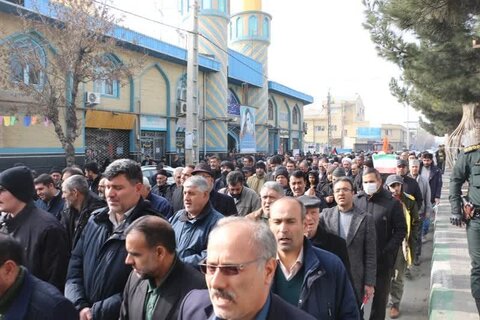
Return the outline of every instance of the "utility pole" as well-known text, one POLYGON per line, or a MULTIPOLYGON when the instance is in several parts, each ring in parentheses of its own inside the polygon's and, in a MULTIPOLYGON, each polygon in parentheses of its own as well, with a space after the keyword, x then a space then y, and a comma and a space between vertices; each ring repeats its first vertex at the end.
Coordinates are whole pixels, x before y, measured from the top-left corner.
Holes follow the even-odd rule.
POLYGON ((328 152, 330 152, 332 148, 332 140, 331 125, 332 127, 331 120, 331 98, 330 91, 328 92, 327 101, 327 144, 328 152))
POLYGON ((198 117, 199 113, 198 106, 198 29, 199 31, 198 19, 199 9, 198 0, 194 0, 192 6, 191 11, 192 31, 188 33, 189 38, 188 47, 187 76, 187 99, 185 145, 185 164, 198 164, 198 117))

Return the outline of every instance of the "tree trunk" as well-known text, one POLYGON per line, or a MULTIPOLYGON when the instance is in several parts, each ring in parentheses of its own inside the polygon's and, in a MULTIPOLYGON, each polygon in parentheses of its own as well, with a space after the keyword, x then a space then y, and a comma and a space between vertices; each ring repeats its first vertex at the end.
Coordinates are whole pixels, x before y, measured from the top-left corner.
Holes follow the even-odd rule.
POLYGON ((65 143, 64 148, 65 153, 66 163, 67 166, 71 166, 75 164, 75 150, 74 143, 70 140, 65 143))
POLYGON ((449 136, 446 142, 446 164, 448 168, 453 168, 458 152, 462 150, 466 146, 479 143, 480 141, 480 105, 471 103, 473 104, 463 104, 463 115, 459 125, 449 136))

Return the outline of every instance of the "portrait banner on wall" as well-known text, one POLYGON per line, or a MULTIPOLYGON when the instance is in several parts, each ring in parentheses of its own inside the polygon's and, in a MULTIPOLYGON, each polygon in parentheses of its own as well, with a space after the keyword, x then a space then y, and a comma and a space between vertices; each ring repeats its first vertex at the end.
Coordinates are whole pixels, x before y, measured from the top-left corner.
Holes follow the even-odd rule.
POLYGON ((240 106, 240 153, 256 153, 256 146, 255 123, 255 109, 251 107, 245 106, 240 106))

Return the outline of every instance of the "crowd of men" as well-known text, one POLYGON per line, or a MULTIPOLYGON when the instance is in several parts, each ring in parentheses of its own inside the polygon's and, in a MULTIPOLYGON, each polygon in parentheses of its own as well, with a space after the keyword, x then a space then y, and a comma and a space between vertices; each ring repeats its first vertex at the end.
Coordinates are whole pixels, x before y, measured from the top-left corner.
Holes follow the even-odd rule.
POLYGON ((364 305, 372 300, 371 319, 385 319, 388 310, 390 318, 399 317, 405 277, 413 266, 420 265, 422 238, 428 231, 432 207, 439 204, 443 172, 433 164, 433 154, 406 153, 399 154, 395 174, 383 175, 374 168, 372 161, 362 155, 293 157, 276 155, 258 162, 253 156, 244 156, 241 162, 224 160, 214 155, 196 166, 177 167, 174 172, 175 184, 167 185, 167 172, 160 166, 152 180, 143 177, 140 164, 130 159, 115 160, 101 173, 96 163, 87 163, 83 169, 75 166, 35 176, 28 167, 19 165, 0 172, 0 319, 249 319, 362 319, 364 305))

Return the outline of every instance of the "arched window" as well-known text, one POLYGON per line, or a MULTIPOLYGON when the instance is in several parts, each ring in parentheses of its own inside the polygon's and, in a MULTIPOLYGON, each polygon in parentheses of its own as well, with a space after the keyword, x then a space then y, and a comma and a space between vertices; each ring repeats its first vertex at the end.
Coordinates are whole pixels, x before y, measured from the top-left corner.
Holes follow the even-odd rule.
POLYGON ((236 30, 235 37, 238 38, 242 36, 243 34, 243 22, 241 18, 242 17, 237 17, 236 22, 236 30))
POLYGON ((99 65, 96 69, 96 76, 97 78, 94 82, 94 91, 106 96, 117 97, 119 96, 119 83, 118 79, 113 78, 111 70, 115 68, 113 66, 121 62, 112 55, 107 54, 103 56, 99 63, 99 65))
POLYGON ((10 64, 12 81, 17 82, 22 82, 28 85, 42 86, 44 82, 46 59, 45 53, 42 47, 34 40, 28 36, 24 36, 14 41, 11 50, 10 64))
POLYGON ((269 36, 269 20, 266 16, 263 20, 263 37, 268 38, 269 36))
POLYGON ((211 0, 204 0, 202 1, 203 7, 203 9, 211 9, 212 5, 211 0))
POLYGON ((298 112, 298 108, 295 106, 293 110, 292 117, 292 123, 294 124, 298 124, 298 119, 299 115, 298 112))
POLYGON ((226 0, 218 0, 218 10, 223 13, 226 13, 226 0))
POLYGON ((257 36, 258 34, 258 20, 256 16, 252 15, 253 16, 250 16, 248 20, 249 28, 249 36, 257 36))
POLYGON ((270 100, 268 100, 268 120, 274 120, 274 111, 273 102, 270 100))

